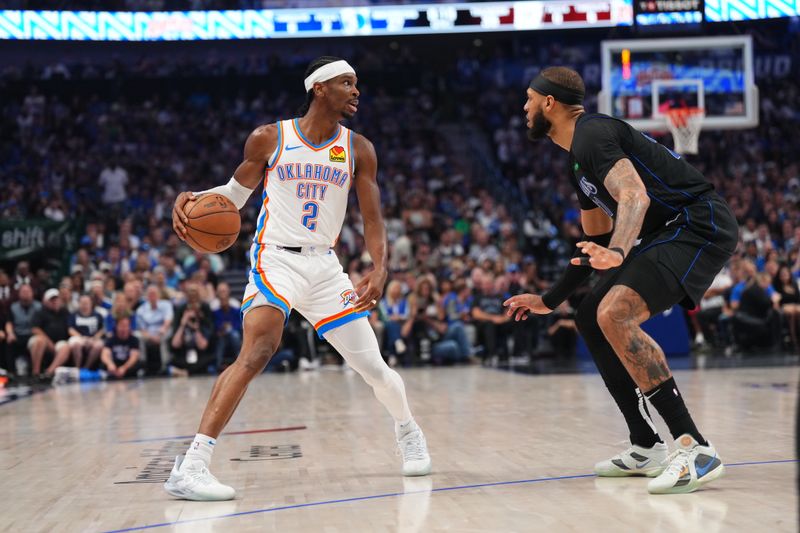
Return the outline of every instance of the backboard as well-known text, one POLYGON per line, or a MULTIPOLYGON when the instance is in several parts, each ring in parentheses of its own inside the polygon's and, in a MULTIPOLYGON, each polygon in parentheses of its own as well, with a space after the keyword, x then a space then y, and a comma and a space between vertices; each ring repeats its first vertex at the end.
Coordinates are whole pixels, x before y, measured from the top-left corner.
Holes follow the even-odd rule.
POLYGON ((602 42, 602 90, 599 96, 599 111, 625 120, 641 131, 666 130, 666 110, 678 107, 698 107, 706 110, 702 129, 733 129, 755 127, 758 123, 758 90, 754 82, 752 43, 750 36, 620 40, 602 42))

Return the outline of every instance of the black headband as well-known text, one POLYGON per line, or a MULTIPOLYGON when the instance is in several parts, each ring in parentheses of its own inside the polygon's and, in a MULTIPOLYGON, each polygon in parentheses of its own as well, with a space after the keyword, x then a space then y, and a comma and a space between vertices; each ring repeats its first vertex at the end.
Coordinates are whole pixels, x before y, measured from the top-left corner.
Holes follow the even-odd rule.
POLYGON ((577 90, 566 87, 547 79, 540 74, 530 82, 531 89, 545 96, 550 95, 560 102, 569 105, 581 105, 585 96, 585 92, 581 90, 577 90))

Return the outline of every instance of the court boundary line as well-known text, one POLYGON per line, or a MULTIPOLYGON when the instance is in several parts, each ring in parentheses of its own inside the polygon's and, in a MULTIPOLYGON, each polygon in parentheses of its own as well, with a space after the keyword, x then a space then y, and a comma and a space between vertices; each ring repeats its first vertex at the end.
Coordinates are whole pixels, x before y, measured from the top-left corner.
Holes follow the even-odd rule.
MULTIPOLYGON (((213 516, 174 521, 127 528, 103 531, 105 533, 124 533, 205 521, 239 517, 301 508, 322 506, 412 495, 423 493, 432 493, 492 487, 538 483, 553 481, 590 478, 597 477, 596 474, 578 474, 572 475, 483 483, 436 488, 428 490, 418 490, 405 492, 396 492, 331 500, 327 500, 244 511, 213 516)), ((727 467, 748 466, 757 465, 798 463, 799 459, 784 459, 781 460, 754 461, 724 464, 727 467)))
MULTIPOLYGON (((225 436, 245 435, 262 433, 281 432, 303 430, 307 429, 307 426, 303 425, 299 426, 294 426, 279 428, 273 428, 225 432, 220 435, 225 436)), ((118 441, 119 444, 140 443, 175 440, 188 439, 193 439, 196 435, 184 435, 180 436, 158 437, 118 441)))

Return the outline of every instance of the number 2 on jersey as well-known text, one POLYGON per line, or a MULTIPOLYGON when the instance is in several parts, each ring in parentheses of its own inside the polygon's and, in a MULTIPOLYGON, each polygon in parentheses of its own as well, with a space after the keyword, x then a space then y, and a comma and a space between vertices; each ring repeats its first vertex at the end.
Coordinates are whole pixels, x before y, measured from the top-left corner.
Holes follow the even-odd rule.
POLYGON ((312 201, 307 201, 303 206, 303 216, 301 220, 302 225, 309 229, 311 231, 315 231, 317 226, 317 219, 319 207, 317 203, 312 201))

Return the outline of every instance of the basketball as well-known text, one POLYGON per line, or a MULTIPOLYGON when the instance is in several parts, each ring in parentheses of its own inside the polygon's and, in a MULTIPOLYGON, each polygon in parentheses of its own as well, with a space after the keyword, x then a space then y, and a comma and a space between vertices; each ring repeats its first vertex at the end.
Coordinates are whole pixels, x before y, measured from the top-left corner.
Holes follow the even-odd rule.
POLYGON ((218 194, 208 194, 188 202, 183 209, 188 219, 186 226, 187 233, 186 242, 195 250, 208 253, 219 253, 230 247, 237 239, 240 231, 241 221, 239 212, 235 205, 225 196, 218 194))

